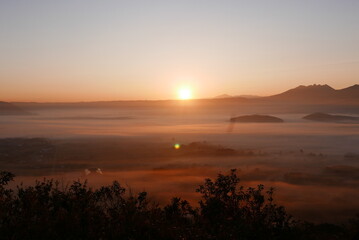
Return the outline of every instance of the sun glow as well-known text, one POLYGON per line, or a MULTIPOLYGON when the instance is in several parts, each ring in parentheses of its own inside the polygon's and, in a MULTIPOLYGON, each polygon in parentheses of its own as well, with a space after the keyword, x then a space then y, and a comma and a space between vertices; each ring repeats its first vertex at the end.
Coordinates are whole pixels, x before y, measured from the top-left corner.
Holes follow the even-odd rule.
POLYGON ((191 89, 187 88, 181 88, 180 90, 179 88, 178 95, 179 99, 183 100, 187 100, 192 98, 192 94, 191 89))

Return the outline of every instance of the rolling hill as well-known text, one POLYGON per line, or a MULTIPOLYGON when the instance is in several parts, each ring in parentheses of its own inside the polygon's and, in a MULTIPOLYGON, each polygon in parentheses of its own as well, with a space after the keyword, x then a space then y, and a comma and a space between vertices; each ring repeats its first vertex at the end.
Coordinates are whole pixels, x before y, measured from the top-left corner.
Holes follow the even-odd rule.
POLYGON ((256 115, 247 115, 236 117, 230 119, 231 122, 235 122, 252 123, 276 123, 285 122, 281 119, 273 116, 267 115, 260 115, 254 114, 256 115))
POLYGON ((357 117, 341 115, 335 115, 323 113, 313 113, 302 118, 304 119, 313 121, 326 122, 342 122, 355 123, 359 123, 359 118, 357 117))
POLYGON ((0 101, 0 115, 29 115, 30 113, 10 103, 6 102, 4 102, 0 101))

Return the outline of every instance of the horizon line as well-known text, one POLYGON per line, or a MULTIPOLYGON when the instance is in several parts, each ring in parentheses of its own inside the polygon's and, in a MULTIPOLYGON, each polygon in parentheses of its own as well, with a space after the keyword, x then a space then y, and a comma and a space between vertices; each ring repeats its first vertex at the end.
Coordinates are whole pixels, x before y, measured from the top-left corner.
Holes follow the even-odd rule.
POLYGON ((279 93, 263 96, 259 96, 251 94, 231 95, 224 93, 218 95, 213 97, 199 98, 194 98, 185 100, 181 99, 136 99, 106 100, 92 100, 58 101, 12 101, 0 100, 0 102, 17 103, 28 103, 55 104, 84 103, 92 103, 115 102, 143 102, 170 101, 181 101, 185 102, 187 101, 206 100, 210 100, 231 99, 236 98, 249 99, 253 99, 244 96, 256 96, 259 98, 274 96, 299 87, 324 86, 328 86, 334 90, 342 90, 350 87, 359 86, 359 83, 356 83, 347 87, 336 89, 332 87, 328 84, 318 84, 302 85, 302 84, 279 93), (224 97, 222 98, 217 96, 221 96, 222 95, 227 95, 230 97, 224 97))

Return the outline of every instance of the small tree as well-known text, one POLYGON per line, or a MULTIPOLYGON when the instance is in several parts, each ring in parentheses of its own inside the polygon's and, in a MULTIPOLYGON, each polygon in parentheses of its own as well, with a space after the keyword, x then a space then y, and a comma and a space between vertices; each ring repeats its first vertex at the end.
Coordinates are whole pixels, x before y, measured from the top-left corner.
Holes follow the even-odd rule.
POLYGON ((244 239, 270 239, 286 235, 289 231, 291 222, 291 217, 286 212, 284 207, 274 204, 273 199, 274 188, 264 193, 264 185, 259 185, 255 188, 245 188, 239 185, 240 180, 236 173, 236 169, 232 169, 228 175, 219 174, 216 180, 206 179, 204 184, 199 186, 196 191, 202 194, 202 199, 200 202, 200 210, 203 224, 210 235, 217 238, 244 239))

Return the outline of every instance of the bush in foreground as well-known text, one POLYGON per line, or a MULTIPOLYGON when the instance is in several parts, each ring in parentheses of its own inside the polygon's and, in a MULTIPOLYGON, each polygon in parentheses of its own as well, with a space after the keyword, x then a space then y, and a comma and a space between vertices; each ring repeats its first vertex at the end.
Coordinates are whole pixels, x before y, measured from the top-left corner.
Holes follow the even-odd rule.
POLYGON ((249 239, 355 239, 359 225, 359 221, 354 219, 346 226, 341 226, 326 224, 316 225, 308 223, 295 222, 286 212, 284 207, 275 205, 273 198, 273 188, 266 191, 262 185, 252 188, 245 188, 239 185, 239 179, 234 169, 227 175, 219 174, 215 180, 207 179, 196 191, 202 196, 198 208, 193 208, 187 201, 180 198, 173 198, 170 204, 163 207, 147 199, 147 192, 141 192, 136 195, 126 193, 126 189, 115 181, 112 185, 94 189, 89 188, 86 183, 77 181, 66 187, 61 187, 58 182, 51 180, 37 181, 34 186, 27 187, 19 186, 14 191, 5 187, 15 176, 8 172, 0 172, 0 239, 7 239, 249 239))

